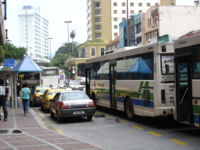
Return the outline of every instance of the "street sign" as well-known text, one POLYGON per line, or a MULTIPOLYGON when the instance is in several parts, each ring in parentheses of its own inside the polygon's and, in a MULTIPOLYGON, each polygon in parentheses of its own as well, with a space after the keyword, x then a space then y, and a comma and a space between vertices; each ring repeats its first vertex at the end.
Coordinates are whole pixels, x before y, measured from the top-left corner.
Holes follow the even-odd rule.
POLYGON ((14 67, 14 59, 4 59, 4 68, 9 68, 14 67))

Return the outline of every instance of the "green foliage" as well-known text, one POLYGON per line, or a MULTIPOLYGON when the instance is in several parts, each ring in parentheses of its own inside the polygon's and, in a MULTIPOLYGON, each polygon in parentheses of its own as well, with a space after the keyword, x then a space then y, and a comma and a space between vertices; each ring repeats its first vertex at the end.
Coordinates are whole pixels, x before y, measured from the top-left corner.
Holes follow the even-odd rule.
POLYGON ((0 63, 2 63, 4 59, 4 50, 2 46, 0 46, 0 63))
POLYGON ((69 71, 68 67, 70 67, 64 62, 68 61, 66 60, 72 56, 75 57, 79 56, 78 55, 78 51, 77 51, 79 44, 75 42, 71 42, 73 43, 68 43, 62 44, 64 45, 59 48, 51 62, 53 66, 56 66, 60 68, 60 69, 64 69, 66 74, 69 74, 68 69, 69 71), (72 52, 73 49, 73 54, 72 52))
POLYGON ((17 47, 10 43, 7 43, 1 46, 0 47, 0 63, 2 63, 5 57, 6 59, 9 58, 17 59, 19 60, 23 58, 26 53, 26 49, 22 47, 17 48, 17 47))
POLYGON ((71 56, 76 57, 78 56, 78 51, 77 51, 79 44, 75 42, 70 42, 72 43, 66 43, 61 46, 57 51, 55 54, 55 58, 56 57, 60 54, 67 54, 67 56, 71 56))
POLYGON ((7 43, 2 46, 2 47, 4 50, 4 58, 9 58, 18 59, 22 59, 26 53, 27 50, 25 48, 21 47, 19 47, 19 48, 10 43, 7 43))
POLYGON ((66 60, 67 60, 67 54, 62 54, 62 53, 58 55, 52 59, 52 63, 53 65, 58 67, 62 69, 65 69, 64 65, 66 60))

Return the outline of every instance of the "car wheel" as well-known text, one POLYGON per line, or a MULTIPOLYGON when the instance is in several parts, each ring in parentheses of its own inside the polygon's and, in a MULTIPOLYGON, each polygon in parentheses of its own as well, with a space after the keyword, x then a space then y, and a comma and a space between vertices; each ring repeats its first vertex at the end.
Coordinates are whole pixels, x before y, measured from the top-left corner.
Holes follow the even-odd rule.
POLYGON ((50 118, 54 119, 55 117, 52 111, 50 111, 50 118))
POLYGON ((60 123, 61 123, 63 119, 62 120, 62 116, 61 118, 57 113, 56 116, 56 120, 60 123))
POLYGON ((134 112, 133 105, 132 101, 128 98, 125 103, 125 112, 128 119, 132 119, 134 115, 134 112))
POLYGON ((90 121, 92 121, 92 117, 94 116, 87 116, 87 120, 90 121))

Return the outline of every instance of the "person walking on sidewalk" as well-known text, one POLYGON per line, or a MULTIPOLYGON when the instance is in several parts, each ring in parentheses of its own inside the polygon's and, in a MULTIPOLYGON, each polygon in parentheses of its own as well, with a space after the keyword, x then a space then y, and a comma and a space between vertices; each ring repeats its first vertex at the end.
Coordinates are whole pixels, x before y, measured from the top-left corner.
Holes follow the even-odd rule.
POLYGON ((27 116, 28 114, 28 112, 30 100, 30 96, 31 92, 29 87, 28 89, 28 85, 26 82, 23 86, 23 87, 20 92, 20 93, 22 100, 24 115, 27 116))
MULTIPOLYGON (((4 108, 3 109, 4 117, 4 121, 7 121, 8 117, 7 104, 8 92, 9 94, 8 88, 7 88, 5 83, 4 80, 0 79, 0 107, 4 108)), ((0 121, 1 119, 1 113, 0 115, 0 121)))

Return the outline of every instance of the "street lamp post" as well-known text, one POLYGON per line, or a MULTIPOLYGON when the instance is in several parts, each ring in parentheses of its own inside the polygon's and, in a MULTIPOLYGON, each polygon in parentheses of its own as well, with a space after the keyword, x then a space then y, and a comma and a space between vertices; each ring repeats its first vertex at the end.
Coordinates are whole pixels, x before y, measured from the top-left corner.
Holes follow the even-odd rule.
POLYGON ((72 21, 64 21, 64 23, 67 23, 68 37, 68 44, 69 42, 69 23, 72 23, 72 21))
POLYGON ((54 38, 50 37, 48 38, 49 42, 49 47, 50 55, 49 56, 51 61, 51 40, 54 38))

